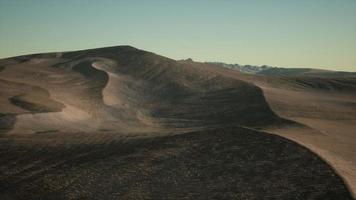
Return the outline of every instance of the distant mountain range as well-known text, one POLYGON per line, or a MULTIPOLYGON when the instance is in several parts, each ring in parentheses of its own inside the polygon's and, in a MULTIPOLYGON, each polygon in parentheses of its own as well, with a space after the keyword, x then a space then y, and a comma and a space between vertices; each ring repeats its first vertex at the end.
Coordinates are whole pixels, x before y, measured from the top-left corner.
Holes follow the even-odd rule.
MULTIPOLYGON (((275 67, 264 65, 260 66, 248 65, 232 64, 228 64, 220 62, 207 62, 208 64, 212 64, 232 69, 237 70, 244 73, 253 74, 267 75, 276 76, 307 76, 330 77, 356 77, 356 72, 350 72, 338 71, 326 70, 310 68, 289 68, 275 67)), ((190 60, 192 59, 188 59, 186 60, 190 60)))

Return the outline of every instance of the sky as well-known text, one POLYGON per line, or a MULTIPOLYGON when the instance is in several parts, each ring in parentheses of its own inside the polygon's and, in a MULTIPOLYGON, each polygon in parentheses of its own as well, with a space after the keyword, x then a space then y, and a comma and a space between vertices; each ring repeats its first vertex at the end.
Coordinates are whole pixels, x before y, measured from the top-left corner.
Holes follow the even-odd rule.
POLYGON ((118 45, 129 45, 175 59, 191 58, 197 61, 216 61, 232 63, 286 67, 309 67, 335 70, 356 71, 356 0, 178 0, 63 0, 59 1, 41 0, 0 0, 0 58, 33 53, 51 52, 75 50, 118 45))

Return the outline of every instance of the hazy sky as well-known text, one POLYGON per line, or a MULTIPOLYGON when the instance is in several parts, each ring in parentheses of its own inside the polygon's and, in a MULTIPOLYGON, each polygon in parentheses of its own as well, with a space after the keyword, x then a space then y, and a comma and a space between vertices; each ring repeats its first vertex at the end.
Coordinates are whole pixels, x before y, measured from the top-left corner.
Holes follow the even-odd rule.
POLYGON ((200 61, 220 61, 230 63, 282 66, 283 67, 312 67, 339 70, 356 71, 356 0, 194 0, 124 0, 10 0, 0 0, 0 58, 37 52, 73 50, 126 44, 176 59, 189 58, 200 61))

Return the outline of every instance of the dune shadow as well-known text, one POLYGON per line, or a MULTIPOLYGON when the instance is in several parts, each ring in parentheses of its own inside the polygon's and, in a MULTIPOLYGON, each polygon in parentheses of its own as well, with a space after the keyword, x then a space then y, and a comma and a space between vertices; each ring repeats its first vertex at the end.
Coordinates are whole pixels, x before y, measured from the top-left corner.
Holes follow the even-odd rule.
POLYGON ((4 196, 11 196, 15 199, 66 199, 70 197, 76 198, 103 199, 115 198, 124 199, 353 199, 342 181, 327 164, 306 148, 281 137, 243 128, 235 127, 233 128, 215 129, 170 136, 141 139, 133 139, 125 141, 114 141, 107 143, 77 144, 67 148, 63 146, 43 145, 24 146, 14 145, 0 146, 1 150, 5 148, 13 153, 0 156, 1 166, 0 193, 4 196), (6 165, 5 160, 10 160, 22 157, 22 162, 12 165, 6 165), (35 156, 40 162, 32 163, 35 156))
POLYGON ((0 133, 5 133, 11 130, 13 127, 16 121, 16 115, 14 114, 8 114, 0 113, 0 133))

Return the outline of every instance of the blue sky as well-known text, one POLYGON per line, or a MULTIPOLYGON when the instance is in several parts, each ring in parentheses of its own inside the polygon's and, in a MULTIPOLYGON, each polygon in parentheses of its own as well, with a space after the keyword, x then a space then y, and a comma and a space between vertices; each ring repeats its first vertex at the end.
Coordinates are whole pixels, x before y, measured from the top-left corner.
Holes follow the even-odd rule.
POLYGON ((162 0, 129 0, 125 1, 115 0, 65 0, 61 1, 37 0, 0 0, 0 58, 38 52, 59 51, 73 50, 118 45, 130 45, 175 59, 190 58, 200 61, 220 61, 230 63, 282 66, 283 67, 312 67, 337 70, 356 71, 356 0, 204 0, 182 0, 178 1, 162 0))

